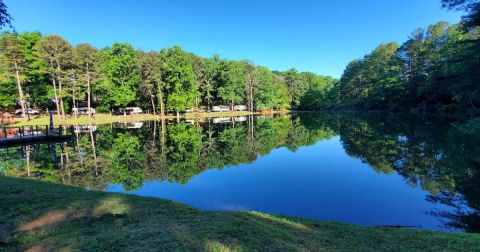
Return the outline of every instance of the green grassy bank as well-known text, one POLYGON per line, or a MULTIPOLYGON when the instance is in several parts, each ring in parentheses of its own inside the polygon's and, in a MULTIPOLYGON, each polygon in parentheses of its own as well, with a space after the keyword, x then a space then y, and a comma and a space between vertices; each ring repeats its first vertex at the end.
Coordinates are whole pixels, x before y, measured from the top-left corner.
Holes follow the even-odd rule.
MULTIPOLYGON (((60 124, 65 125, 97 124, 104 124, 116 122, 143 121, 153 120, 162 118, 159 116, 155 116, 152 114, 126 115, 128 116, 119 115, 97 114, 95 117, 81 116, 77 118, 70 116, 65 119, 65 121, 58 120, 57 116, 53 117, 55 126, 60 124)), ((259 113, 251 112, 219 112, 215 113, 211 112, 212 113, 193 113, 183 114, 179 116, 179 118, 186 119, 204 118, 213 117, 219 117, 242 116, 255 114, 259 113)), ((16 118, 17 123, 9 126, 17 127, 18 126, 37 126, 49 125, 50 120, 49 116, 32 116, 30 120, 26 122, 20 118, 16 118)), ((178 117, 170 115, 168 116, 164 116, 164 119, 172 120, 178 117)))
POLYGON ((452 233, 386 228, 363 227, 355 225, 276 216, 254 212, 220 212, 202 211, 171 201, 118 194, 88 191, 81 188, 0 176, 0 250, 13 251, 32 249, 37 251, 57 249, 61 250, 114 251, 118 250, 133 251, 155 250, 160 251, 231 251, 249 251, 253 250, 266 251, 369 251, 373 250, 390 251, 414 251, 418 250, 439 251, 478 251, 480 247, 480 235, 476 234, 452 233))

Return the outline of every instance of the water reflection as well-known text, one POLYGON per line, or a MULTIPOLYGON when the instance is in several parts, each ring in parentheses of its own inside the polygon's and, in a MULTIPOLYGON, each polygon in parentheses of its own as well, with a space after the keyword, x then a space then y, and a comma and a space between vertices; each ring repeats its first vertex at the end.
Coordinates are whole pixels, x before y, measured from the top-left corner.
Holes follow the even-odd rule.
MULTIPOLYGON (((407 223, 389 223, 389 217, 381 211, 373 217, 354 208, 366 203, 354 201, 367 186, 354 187, 355 183, 389 181, 399 174, 404 181, 395 188, 405 187, 420 188, 425 195, 411 207, 424 213, 415 217, 440 219, 443 229, 459 229, 471 232, 480 232, 480 173, 480 120, 475 120, 462 124, 451 124, 443 122, 427 122, 412 118, 376 116, 316 115, 306 114, 293 116, 220 118, 178 122, 138 122, 77 126, 70 129, 75 137, 72 141, 59 144, 40 144, 7 148, 0 150, 0 166, 5 174, 61 183, 79 185, 96 190, 109 190, 132 191, 139 194, 149 188, 155 188, 162 184, 176 189, 153 189, 153 196, 168 197, 201 207, 210 199, 206 209, 251 209, 277 213, 355 222, 370 225, 385 223, 398 225, 407 223), (269 180, 253 181, 251 177, 231 194, 226 184, 213 188, 228 193, 230 204, 219 200, 222 196, 199 199, 194 193, 192 178, 198 175, 198 180, 210 183, 215 180, 233 184, 245 178, 242 170, 232 176, 225 172, 221 175, 203 172, 212 169, 231 169, 241 166, 251 166, 252 170, 248 170, 249 176, 256 172, 261 177, 269 180), (336 168, 320 175, 310 168, 319 163, 330 168, 349 162, 345 154, 366 164, 377 173, 366 177, 336 168), (326 153, 296 153, 303 146, 317 146, 328 142, 344 147, 339 149, 330 147, 321 150, 326 153), (261 203, 255 198, 262 191, 269 192, 272 199, 261 203), (287 155, 292 156, 298 167, 286 166, 287 161, 277 162, 287 155), (316 195, 327 195, 322 193, 333 195, 324 198, 317 204, 308 204, 316 195), (342 189, 329 183, 347 183, 342 189), (332 214, 327 214, 328 207, 320 204, 330 205, 332 214), (300 201, 299 193, 309 196, 300 201), (354 209, 346 213, 342 206, 354 209), (264 170, 255 167, 271 167, 264 170), (291 185, 284 188, 278 185, 291 185), (319 178, 327 175, 331 178, 319 178), (359 176, 350 179, 350 175, 359 176), (282 210, 288 204, 288 209, 282 210)), ((397 199, 384 195, 382 201, 372 201, 372 205, 396 203, 397 199)), ((426 228, 438 228, 424 224, 426 228)), ((360 170, 362 165, 354 164, 360 170)))

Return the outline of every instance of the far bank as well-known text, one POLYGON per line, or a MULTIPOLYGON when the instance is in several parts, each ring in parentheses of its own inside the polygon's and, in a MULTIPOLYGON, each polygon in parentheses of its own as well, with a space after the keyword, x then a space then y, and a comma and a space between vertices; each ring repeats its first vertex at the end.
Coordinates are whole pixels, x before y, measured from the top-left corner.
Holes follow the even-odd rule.
MULTIPOLYGON (((54 125, 71 125, 94 124, 104 124, 118 122, 150 121, 163 119, 165 120, 186 119, 211 118, 218 117, 233 117, 253 115, 263 115, 284 114, 288 114, 290 111, 277 111, 259 112, 240 111, 236 112, 216 112, 194 113, 189 113, 178 115, 180 116, 170 115, 162 116, 150 114, 118 115, 98 114, 94 117, 82 116, 77 117, 71 116, 67 116, 64 120, 60 119, 55 115, 53 118, 54 125)), ((42 126, 50 124, 50 116, 40 115, 42 116, 32 116, 30 120, 26 122, 21 119, 23 118, 15 118, 16 123, 8 126, 14 127, 27 126, 42 126)))

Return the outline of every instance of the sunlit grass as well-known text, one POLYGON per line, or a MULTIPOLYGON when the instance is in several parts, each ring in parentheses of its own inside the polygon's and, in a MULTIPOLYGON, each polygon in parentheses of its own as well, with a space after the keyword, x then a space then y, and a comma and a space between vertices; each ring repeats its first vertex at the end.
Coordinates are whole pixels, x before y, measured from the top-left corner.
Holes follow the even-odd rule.
MULTIPOLYGON (((64 120, 59 119, 56 115, 53 118, 54 125, 74 125, 97 124, 106 124, 116 122, 150 121, 151 120, 160 120, 161 116, 154 116, 153 114, 123 115, 98 114, 94 117, 82 116, 77 117, 69 116, 64 120)), ((240 112, 228 112, 194 113, 189 113, 180 115, 179 118, 193 119, 197 118, 220 117, 247 116, 245 115, 259 114, 259 113, 244 111, 245 112, 238 111, 240 112)), ((26 122, 19 118, 16 118, 16 123, 10 126, 16 127, 25 126, 44 126, 50 124, 50 116, 32 116, 30 120, 26 122)), ((168 115, 163 117, 164 119, 171 120, 178 118, 174 115, 168 115)))

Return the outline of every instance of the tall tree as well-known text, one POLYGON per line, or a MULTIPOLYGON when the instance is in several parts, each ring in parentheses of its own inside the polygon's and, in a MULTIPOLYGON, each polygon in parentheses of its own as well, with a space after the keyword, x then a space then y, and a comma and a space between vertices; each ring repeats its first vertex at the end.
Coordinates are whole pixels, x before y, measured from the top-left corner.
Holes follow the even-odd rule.
POLYGON ((285 78, 285 81, 287 85, 291 99, 291 105, 299 106, 301 98, 304 93, 306 89, 305 85, 304 84, 300 79, 299 72, 295 69, 290 69, 283 74, 285 78))
POLYGON ((33 94, 29 96, 29 100, 32 104, 39 105, 46 105, 50 102, 53 95, 53 91, 51 86, 49 83, 49 76, 43 70, 46 66, 45 62, 38 57, 38 53, 35 47, 37 43, 42 37, 41 33, 37 32, 25 32, 18 35, 21 43, 24 50, 25 64, 27 66, 25 69, 25 77, 26 75, 24 86, 26 95, 33 94))
POLYGON ((162 78, 165 83, 166 99, 167 109, 169 110, 176 111, 177 116, 179 115, 179 111, 183 111, 194 105, 198 87, 195 81, 195 75, 192 63, 192 59, 191 55, 183 51, 179 46, 167 49, 161 51, 162 59, 163 59, 162 78))
POLYGON ((247 107, 249 111, 253 111, 255 110, 254 103, 254 92, 258 85, 259 80, 258 79, 258 70, 256 66, 249 62, 244 62, 245 76, 246 79, 245 84, 245 90, 247 101, 247 107))
POLYGON ((139 88, 143 96, 144 97, 150 100, 150 101, 154 115, 156 115, 155 95, 157 94, 160 105, 160 115, 164 117, 163 98, 163 87, 161 79, 161 62, 160 55, 156 52, 152 51, 148 53, 141 51, 137 51, 138 65, 139 71, 141 78, 141 83, 139 88))
POLYGON ((137 93, 136 91, 141 81, 137 65, 136 52, 130 44, 124 43, 114 43, 111 48, 107 48, 101 51, 103 63, 101 68, 104 76, 103 82, 101 84, 104 91, 103 100, 102 102, 109 104, 109 109, 115 109, 129 105, 136 101, 137 97, 137 93))
POLYGON ((51 75, 57 109, 57 114, 60 116, 61 111, 62 118, 65 119, 65 110, 63 101, 64 95, 62 84, 67 74, 68 70, 72 68, 75 64, 75 53, 73 47, 65 40, 61 37, 56 35, 49 35, 38 41, 36 45, 36 49, 40 58, 45 61, 48 67, 47 72, 51 75), (57 90, 56 82, 58 82, 58 88, 57 90))
POLYGON ((201 71, 201 83, 200 87, 199 87, 203 94, 204 99, 207 101, 207 110, 211 109, 211 104, 214 97, 212 93, 215 90, 216 82, 220 73, 220 64, 221 60, 218 55, 214 55, 211 59, 206 59, 202 62, 201 71))
POLYGON ((192 65, 194 72, 195 81, 197 88, 195 96, 195 111, 198 111, 198 108, 201 101, 201 94, 202 96, 201 90, 200 90, 203 84, 202 75, 202 70, 204 63, 205 59, 195 55, 196 54, 191 54, 192 60, 192 65))
MULTIPOLYGON (((249 94, 253 94, 253 100, 255 100, 255 105, 260 109, 270 109, 276 107, 275 99, 278 94, 275 85, 274 81, 276 76, 265 67, 260 67, 255 71, 256 79, 257 83, 253 85, 252 90, 249 94), (255 89, 255 92, 252 91, 255 89)), ((253 101, 252 101, 249 107, 253 108, 253 101)))
MULTIPOLYGON (((85 81, 87 89, 86 90, 87 102, 87 106, 90 112, 91 109, 92 83, 99 79, 99 74, 100 56, 96 48, 86 43, 82 43, 77 45, 75 49, 76 50, 77 58, 76 56, 78 70, 81 81, 85 81)), ((89 112, 89 116, 92 116, 92 113, 89 112)))
POLYGON ((245 99, 245 94, 244 90, 246 85, 245 70, 243 62, 230 61, 226 61, 222 63, 220 81, 220 86, 218 89, 218 96, 225 102, 230 105, 232 110, 235 104, 243 102, 245 99))
POLYGON ((15 77, 17 83, 17 87, 19 98, 19 102, 21 106, 23 118, 26 122, 28 119, 26 109, 25 99, 22 87, 22 82, 24 78, 23 74, 25 66, 25 60, 24 51, 21 44, 17 34, 6 33, 8 34, 3 34, 0 38, 0 52, 2 57, 1 60, 6 66, 10 75, 15 77))

